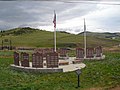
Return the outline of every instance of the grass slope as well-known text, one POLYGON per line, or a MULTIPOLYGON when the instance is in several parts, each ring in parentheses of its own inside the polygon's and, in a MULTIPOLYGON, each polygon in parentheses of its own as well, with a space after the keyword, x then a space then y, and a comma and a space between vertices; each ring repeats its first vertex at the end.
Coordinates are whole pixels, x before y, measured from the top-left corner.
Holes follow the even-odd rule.
MULTIPOLYGON (((101 33, 95 32, 87 32, 89 31, 86 32, 88 36, 91 36, 103 38, 103 37, 106 38, 110 38, 115 37, 116 38, 120 38, 120 33, 119 32, 117 33, 113 33, 105 32, 101 33)), ((84 33, 83 31, 82 33, 78 33, 81 35, 85 34, 84 33)))
POLYGON ((20 72, 14 71, 9 68, 9 66, 12 62, 13 64, 13 58, 0 58, 0 90, 81 90, 79 89, 83 90, 92 88, 99 89, 97 88, 102 88, 102 90, 106 89, 107 90, 111 88, 113 88, 120 85, 120 57, 119 53, 106 53, 106 59, 105 59, 102 61, 84 61, 85 65, 86 63, 86 68, 82 69, 82 73, 80 77, 81 85, 80 85, 81 87, 80 88, 76 88, 77 84, 77 75, 73 72, 62 73, 44 74, 43 73, 39 74, 35 74, 20 72))
MULTIPOLYGON (((7 39, 11 39, 12 41, 12 45, 15 46, 33 47, 53 47, 54 45, 53 46, 54 41, 53 32, 50 32, 36 29, 26 28, 19 28, 15 29, 9 30, 5 32, 4 31, 1 35, 3 36, 0 39, 0 43, 1 41, 2 40, 7 39)), ((83 35, 77 35, 66 33, 61 32, 57 32, 57 47, 81 47, 85 46, 83 44, 83 35)), ((103 38, 96 37, 92 36, 87 36, 87 47, 94 47, 100 45, 106 47, 104 46, 109 47, 116 45, 120 44, 119 43, 119 40, 114 40, 103 38)), ((7 46, 7 43, 6 44, 7 46)))

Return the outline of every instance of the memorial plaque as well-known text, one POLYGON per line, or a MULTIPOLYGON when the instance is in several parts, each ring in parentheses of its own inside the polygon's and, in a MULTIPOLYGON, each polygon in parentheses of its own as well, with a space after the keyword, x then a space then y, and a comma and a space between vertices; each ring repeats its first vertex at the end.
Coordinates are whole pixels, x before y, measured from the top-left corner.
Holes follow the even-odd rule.
POLYGON ((87 48, 86 52, 87 50, 86 55, 86 57, 89 58, 93 58, 94 56, 94 48, 87 48))
POLYGON ((15 52, 14 53, 14 65, 18 65, 19 67, 19 53, 15 52))
POLYGON ((76 58, 84 58, 84 49, 80 48, 76 48, 76 58))
POLYGON ((95 51, 96 57, 101 57, 102 55, 102 48, 103 47, 99 46, 95 48, 95 51))
POLYGON ((53 53, 54 52, 54 48, 50 48, 50 53, 53 53))
POLYGON ((59 63, 58 57, 58 53, 54 52, 55 53, 47 53, 46 56, 46 60, 47 68, 51 68, 58 67, 58 61, 59 63))
POLYGON ((77 69, 76 72, 77 75, 80 75, 81 73, 81 69, 77 69))
POLYGON ((21 60, 22 58, 21 62, 21 66, 25 67, 29 67, 29 54, 25 53, 21 53, 21 57, 22 55, 21 60))
POLYGON ((32 67, 41 68, 43 68, 43 54, 41 53, 35 53, 33 54, 32 55, 32 67))
POLYGON ((67 57, 67 52, 69 51, 65 48, 60 48, 59 51, 59 56, 62 57, 67 57))

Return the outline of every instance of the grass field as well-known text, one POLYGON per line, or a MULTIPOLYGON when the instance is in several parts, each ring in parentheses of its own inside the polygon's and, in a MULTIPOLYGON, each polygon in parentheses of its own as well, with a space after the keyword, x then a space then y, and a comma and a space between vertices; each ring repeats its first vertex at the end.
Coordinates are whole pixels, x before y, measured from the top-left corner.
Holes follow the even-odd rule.
MULTIPOLYGON (((0 58, 0 90, 83 90, 92 88, 96 89, 109 90, 120 85, 120 53, 111 53, 107 52, 106 54, 105 52, 106 57, 104 60, 100 61, 84 61, 85 65, 86 63, 86 68, 82 69, 82 73, 80 77, 80 82, 81 86, 80 88, 76 88, 77 84, 77 76, 75 72, 57 73, 49 74, 51 73, 46 74, 40 73, 42 74, 36 74, 20 72, 11 70, 10 68, 10 64, 13 63, 13 58, 0 58)), ((11 51, 10 53, 12 53, 11 51)))
MULTIPOLYGON (((54 41, 54 36, 53 38, 54 33, 52 32, 45 31, 43 30, 39 30, 28 28, 19 28, 11 30, 1 33, 3 34, 0 33, 3 36, 1 37, 0 38, 0 42, 2 42, 2 40, 7 39, 12 40, 12 44, 13 46, 22 47, 53 47, 54 41)), ((68 47, 72 48, 79 47, 84 47, 83 42, 83 35, 78 35, 60 32, 57 32, 57 47, 68 47)), ((115 46, 119 44, 119 40, 115 40, 109 39, 103 37, 102 39, 102 37, 100 38, 92 36, 87 36, 87 47, 95 47, 99 45, 106 47, 108 47, 115 46)), ((7 42, 3 44, 8 44, 7 42)))

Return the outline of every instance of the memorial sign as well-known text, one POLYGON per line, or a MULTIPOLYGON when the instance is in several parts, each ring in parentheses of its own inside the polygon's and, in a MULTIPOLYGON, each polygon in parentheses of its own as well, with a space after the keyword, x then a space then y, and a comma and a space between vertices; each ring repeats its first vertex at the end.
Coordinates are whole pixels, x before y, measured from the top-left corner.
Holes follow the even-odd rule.
POLYGON ((47 53, 46 56, 46 60, 47 68, 51 68, 58 67, 58 61, 59 63, 58 57, 58 53, 54 52, 55 53, 47 53))
POLYGON ((14 53, 14 65, 18 65, 19 67, 19 53, 15 52, 14 53))
POLYGON ((77 48, 76 51, 76 58, 84 58, 84 49, 80 48, 77 48))
POLYGON ((29 67, 29 54, 27 53, 22 53, 22 55, 21 66, 28 67, 29 67))
POLYGON ((94 56, 94 48, 87 48, 86 57, 89 58, 93 58, 94 56))
POLYGON ((37 53, 39 52, 32 54, 32 67, 41 68, 43 68, 43 54, 41 53, 37 53))
POLYGON ((78 87, 80 87, 80 77, 81 71, 82 70, 78 69, 77 68, 76 73, 78 77, 78 87))
POLYGON ((102 55, 102 47, 100 46, 98 47, 96 47, 95 50, 96 57, 101 57, 102 55))

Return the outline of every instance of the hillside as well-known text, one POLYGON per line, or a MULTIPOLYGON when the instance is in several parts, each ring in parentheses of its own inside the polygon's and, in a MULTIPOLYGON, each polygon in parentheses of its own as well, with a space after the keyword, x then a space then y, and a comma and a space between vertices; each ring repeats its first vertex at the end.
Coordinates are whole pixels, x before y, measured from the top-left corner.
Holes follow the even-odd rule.
POLYGON ((4 36, 9 35, 16 35, 14 36, 19 35, 31 33, 37 31, 38 31, 38 29, 34 29, 29 27, 25 27, 23 28, 16 28, 4 31, 1 31, 0 35, 4 36))
MULTIPOLYGON (((113 33, 105 32, 101 33, 95 32, 87 32, 87 36, 90 36, 102 38, 115 39, 120 39, 120 33, 113 33)), ((83 35, 83 31, 82 33, 79 33, 79 35, 83 35)))
MULTIPOLYGON (((12 43, 13 46, 26 47, 53 47, 54 45, 53 46, 54 41, 53 32, 51 32, 43 30, 33 29, 28 27, 26 28, 17 28, 6 31, 0 33, 1 34, 0 41, 0 42, 5 39, 11 39, 12 43)), ((81 47, 85 46, 83 44, 83 34, 79 34, 77 35, 71 34, 64 32, 57 32, 57 47, 68 47, 72 48, 77 47, 81 47)), ((99 35, 93 36, 95 35, 90 35, 86 34, 88 35, 87 38, 87 47, 94 47, 100 45, 105 47, 109 47, 118 45, 119 43, 119 38, 117 41, 115 38, 115 40, 107 38, 101 37, 97 36, 99 35)))

